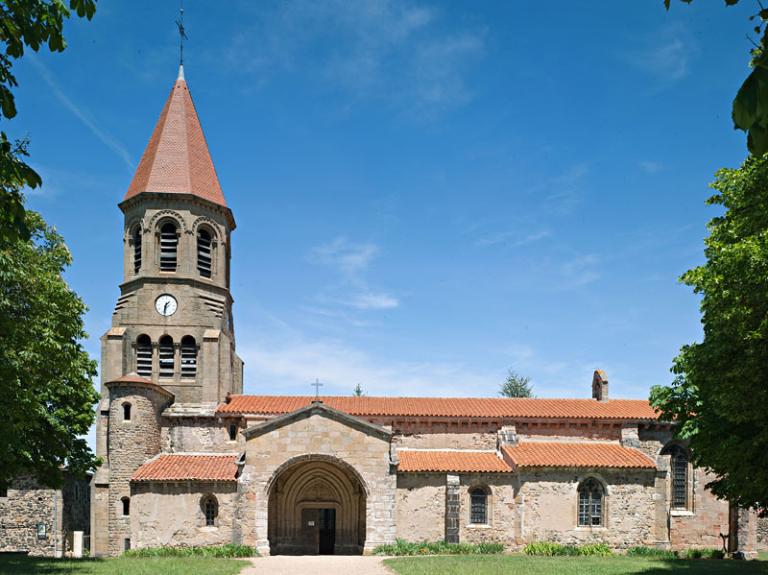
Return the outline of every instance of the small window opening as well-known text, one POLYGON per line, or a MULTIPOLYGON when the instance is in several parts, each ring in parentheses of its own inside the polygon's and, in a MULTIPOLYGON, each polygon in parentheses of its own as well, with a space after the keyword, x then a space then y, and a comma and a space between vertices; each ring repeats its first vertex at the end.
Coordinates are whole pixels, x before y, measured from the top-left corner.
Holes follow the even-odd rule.
POLYGON ((229 426, 229 440, 234 442, 237 438, 238 425, 232 422, 229 426))
POLYGON ((131 419, 131 404, 129 403, 124 403, 122 407, 123 407, 123 420, 126 421, 130 421, 131 419))
POLYGON ((184 336, 181 341, 181 378, 196 378, 197 356, 197 346, 194 337, 190 336, 184 336))
POLYGON ((487 524, 487 495, 484 490, 478 488, 471 491, 470 494, 470 522, 473 524, 487 524))
POLYGON ((124 541, 124 551, 129 551, 131 548, 131 539, 129 538, 125 538, 124 541))
POLYGON ((212 240, 211 235, 206 229, 199 229, 197 237, 197 265, 198 271, 202 277, 210 278, 212 274, 212 240))
POLYGON ((205 519, 205 526, 215 526, 218 513, 218 506, 216 500, 213 496, 209 496, 204 500, 203 504, 203 508, 205 519))
POLYGON ((602 486, 595 478, 590 478, 581 483, 578 489, 579 503, 578 526, 601 526, 603 522, 602 516, 604 491, 602 486))
POLYGON ((688 506, 688 479, 689 459, 687 450, 679 444, 674 444, 662 450, 662 454, 671 455, 671 460, 670 464, 672 486, 671 501, 672 507, 678 509, 686 509, 688 506))
POLYGON ((136 371, 140 376, 147 377, 151 377, 152 373, 152 344, 149 336, 142 334, 137 338, 136 347, 136 371))
POLYGON ((133 235, 133 253, 134 273, 139 273, 141 268, 142 260, 142 231, 140 225, 135 228, 133 235))
POLYGON ((170 336, 166 335, 160 338, 158 347, 159 357, 159 376, 163 378, 171 378, 174 376, 175 368, 173 339, 170 336))
POLYGON ((128 497, 123 497, 122 499, 121 497, 122 509, 122 515, 125 517, 130 515, 130 498, 128 497))
POLYGON ((177 260, 178 240, 176 224, 171 223, 166 223, 161 227, 160 236, 160 271, 175 271, 177 267, 177 260))

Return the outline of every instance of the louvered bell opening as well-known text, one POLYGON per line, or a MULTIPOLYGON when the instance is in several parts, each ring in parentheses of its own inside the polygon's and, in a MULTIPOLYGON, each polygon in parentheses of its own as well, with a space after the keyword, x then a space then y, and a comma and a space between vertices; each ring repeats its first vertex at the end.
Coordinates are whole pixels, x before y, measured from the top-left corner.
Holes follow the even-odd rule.
POLYGON ((159 340, 159 376, 163 378, 172 378, 174 375, 174 355, 173 340, 169 336, 165 336, 159 340))
POLYGON ((177 266, 177 256, 178 240, 176 226, 170 223, 162 226, 160 236, 160 271, 175 271, 177 266))
POLYGON ((146 335, 142 335, 137 339, 136 354, 136 371, 138 375, 149 378, 152 374, 152 347, 150 338, 146 335))
POLYGON ((197 348, 195 339, 190 336, 186 336, 182 339, 181 348, 181 374, 182 378, 195 378, 196 374, 197 360, 197 348))
POLYGON ((142 260, 142 236, 141 229, 139 226, 134 232, 133 238, 134 254, 133 252, 134 260, 134 273, 139 273, 141 268, 142 260))
POLYGON ((197 239, 197 267, 199 272, 202 277, 210 278, 212 274, 212 242, 210 233, 205 230, 200 230, 197 239))

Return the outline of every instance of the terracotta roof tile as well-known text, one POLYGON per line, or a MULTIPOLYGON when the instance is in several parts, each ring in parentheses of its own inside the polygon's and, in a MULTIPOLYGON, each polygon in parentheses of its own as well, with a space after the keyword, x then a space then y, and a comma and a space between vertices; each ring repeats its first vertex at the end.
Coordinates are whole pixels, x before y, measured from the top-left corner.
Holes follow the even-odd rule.
POLYGON ((166 454, 153 459, 142 465, 136 470, 131 478, 132 482, 159 481, 212 481, 235 482, 237 469, 235 455, 166 454))
POLYGON ((511 467, 506 463, 494 452, 450 451, 420 451, 400 450, 398 454, 399 461, 398 472, 454 472, 471 473, 475 472, 496 473, 507 473, 512 471, 511 467))
MULTIPOLYGON (((492 418, 621 419, 656 419, 656 414, 646 400, 614 400, 599 402, 593 399, 531 399, 475 398, 383 397, 336 397, 320 397, 327 405, 355 416, 454 417, 492 418)), ((308 405, 315 398, 311 396, 269 396, 234 395, 216 409, 218 414, 251 414, 274 415, 291 412, 308 405)))
POLYGON ((520 442, 515 447, 506 446, 502 448, 504 455, 517 467, 579 467, 602 468, 637 468, 652 469, 656 467, 653 461, 639 450, 622 446, 618 444, 598 443, 556 442, 531 442, 520 442))
POLYGON ((197 114, 186 83, 183 78, 179 78, 175 83, 125 196, 124 201, 143 192, 174 193, 192 194, 222 206, 226 204, 197 114))

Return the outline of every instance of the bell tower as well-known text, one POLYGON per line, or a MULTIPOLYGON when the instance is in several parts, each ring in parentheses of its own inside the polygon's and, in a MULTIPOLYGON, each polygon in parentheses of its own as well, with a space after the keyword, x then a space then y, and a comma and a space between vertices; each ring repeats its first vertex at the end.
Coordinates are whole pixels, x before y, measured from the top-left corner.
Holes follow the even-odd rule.
POLYGON ((124 275, 110 330, 102 339, 102 381, 108 382, 133 372, 173 393, 177 404, 209 406, 223 401, 228 393, 240 393, 242 389, 242 362, 236 354, 230 285, 230 241, 235 222, 231 211, 227 206, 181 66, 178 75, 126 194, 119 206, 124 215, 123 241, 124 275))

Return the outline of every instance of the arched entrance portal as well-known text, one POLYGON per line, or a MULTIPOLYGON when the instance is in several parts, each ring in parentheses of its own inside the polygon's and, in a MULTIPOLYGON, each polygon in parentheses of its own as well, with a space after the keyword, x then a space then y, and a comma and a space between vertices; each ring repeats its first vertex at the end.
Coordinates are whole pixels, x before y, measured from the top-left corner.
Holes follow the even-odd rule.
POLYGON ((335 458, 317 455, 298 458, 289 462, 276 471, 269 489, 268 532, 271 554, 351 554, 362 553, 365 540, 366 494, 361 478, 349 465, 335 458))

